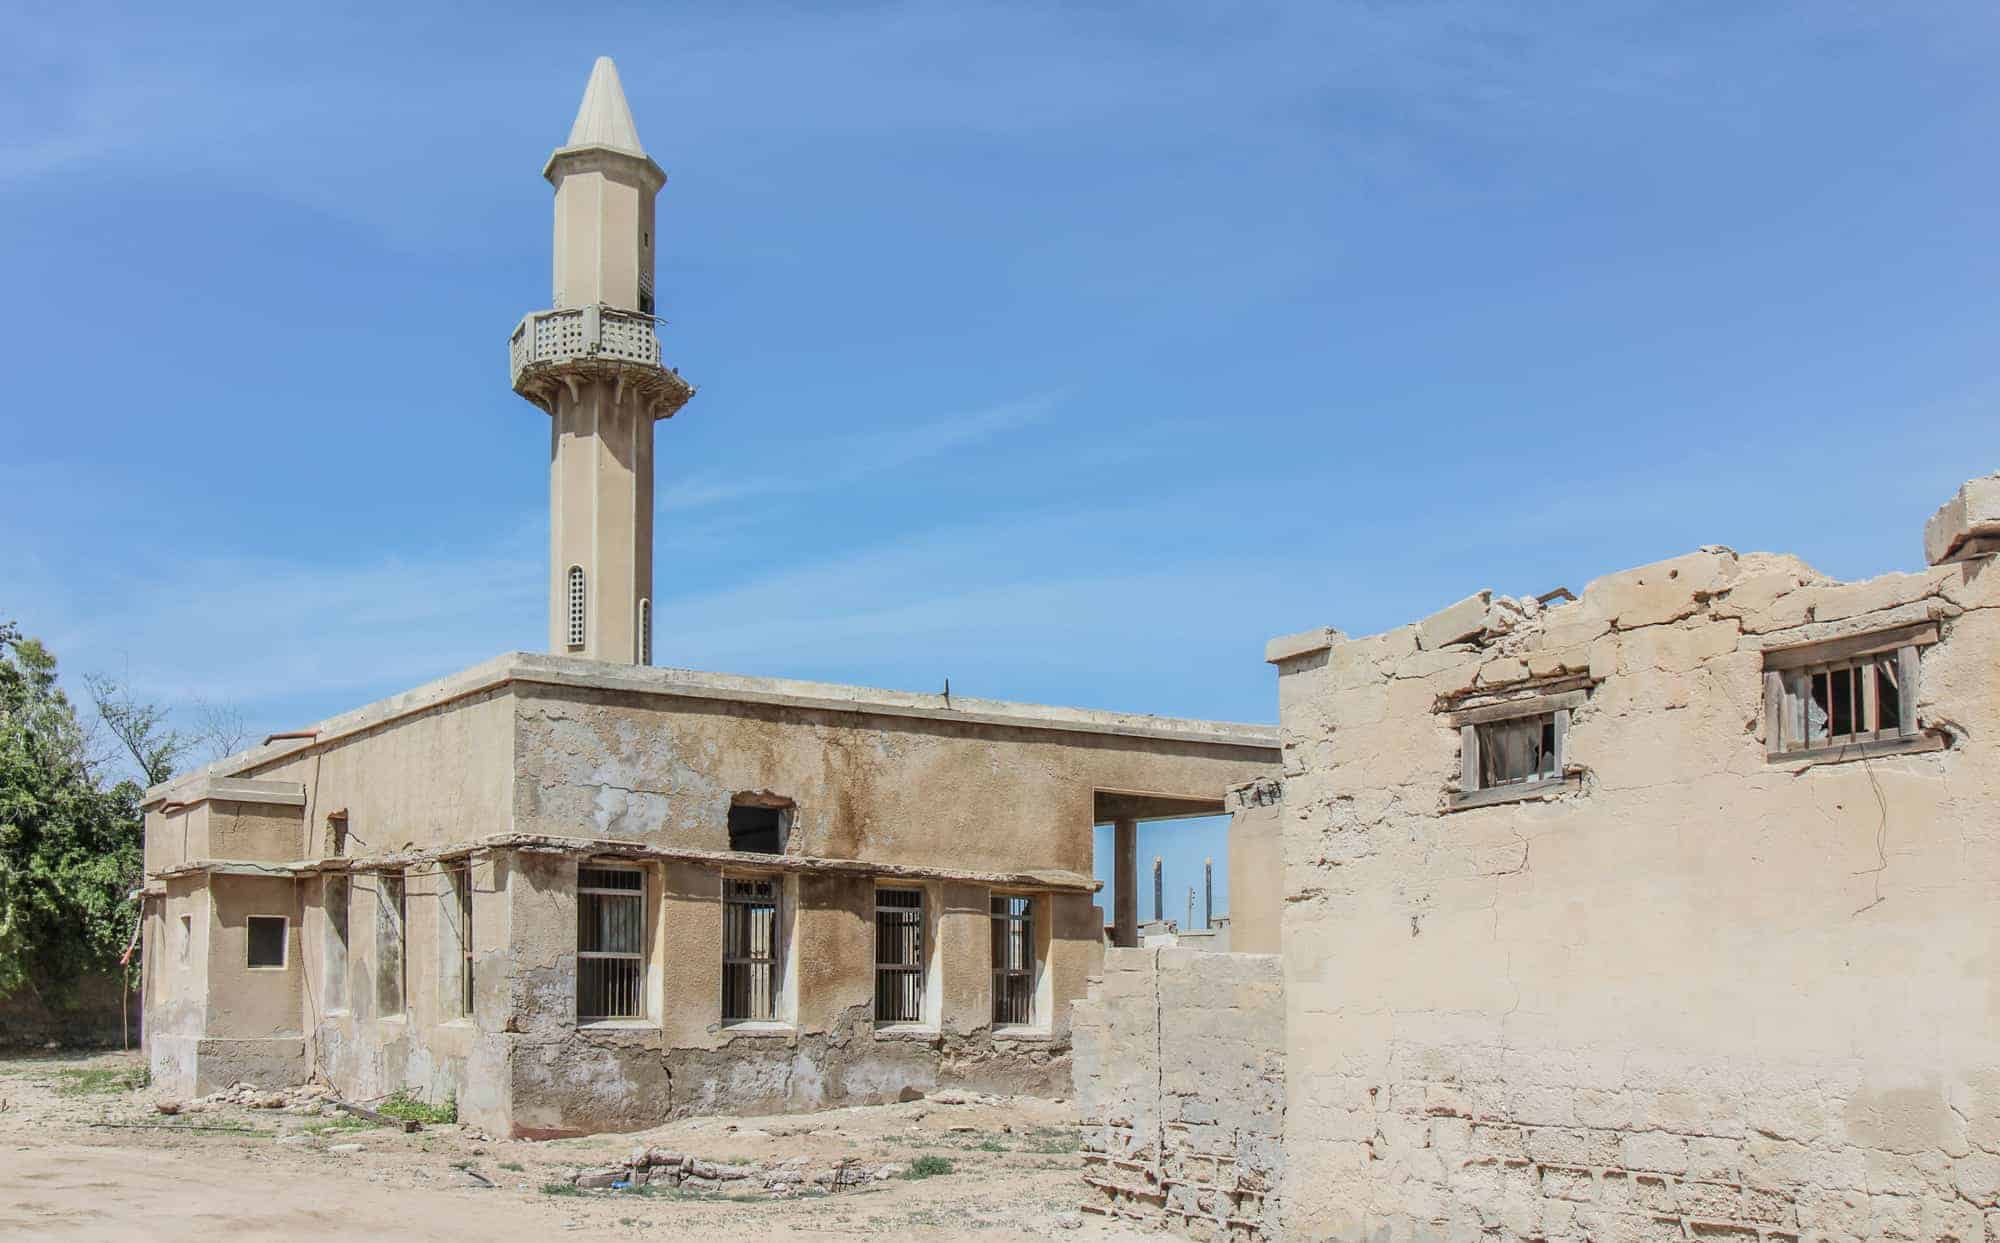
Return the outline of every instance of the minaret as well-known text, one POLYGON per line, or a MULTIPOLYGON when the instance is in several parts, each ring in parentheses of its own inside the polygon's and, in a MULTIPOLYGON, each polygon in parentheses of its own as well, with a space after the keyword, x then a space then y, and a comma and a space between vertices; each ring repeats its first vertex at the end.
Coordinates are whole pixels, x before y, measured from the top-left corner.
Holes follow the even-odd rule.
POLYGON ((654 310, 654 201, 667 175, 643 150, 612 59, 597 59, 567 142, 550 156, 542 175, 555 186, 553 308, 523 318, 510 341, 512 388, 551 416, 549 645, 552 652, 621 663, 652 663, 654 422, 675 414, 694 392, 676 371, 661 365, 654 310))

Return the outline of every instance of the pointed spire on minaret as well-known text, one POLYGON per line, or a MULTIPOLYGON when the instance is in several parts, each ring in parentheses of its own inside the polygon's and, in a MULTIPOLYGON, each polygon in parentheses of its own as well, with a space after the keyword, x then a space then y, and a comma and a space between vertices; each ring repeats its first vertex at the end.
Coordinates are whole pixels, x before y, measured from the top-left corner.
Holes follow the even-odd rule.
POLYGON ((565 147, 603 147, 638 155, 645 155, 615 64, 610 56, 600 56, 596 60, 565 147))

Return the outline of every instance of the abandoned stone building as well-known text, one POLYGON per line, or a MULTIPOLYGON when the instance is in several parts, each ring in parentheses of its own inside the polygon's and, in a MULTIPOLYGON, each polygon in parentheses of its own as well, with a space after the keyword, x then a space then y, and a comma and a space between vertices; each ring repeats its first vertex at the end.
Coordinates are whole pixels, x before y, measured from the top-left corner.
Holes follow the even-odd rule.
POLYGON ((402 1087, 456 1097, 465 1119, 519 1136, 645 1126, 677 1115, 885 1100, 948 1083, 1077 1096, 1091 1121, 1085 1207, 1206 1237, 1373 1240, 2000 1239, 2000 575, 2000 475, 1967 482, 1924 529, 1926 569, 1844 584, 1791 557, 1714 547, 1530 598, 1480 592, 1420 621, 1359 639, 1326 627, 1270 641, 1279 727, 1171 719, 652 668, 652 451, 655 432, 694 392, 660 357, 654 310, 652 205, 666 178, 641 145, 611 63, 598 62, 570 137, 543 171, 555 188, 555 306, 522 319, 509 344, 513 388, 550 417, 549 655, 515 653, 282 737, 147 793, 146 1046, 156 1083, 179 1092, 320 1076, 359 1100, 402 1087), (1229 810, 1229 953, 1138 946, 1137 823, 1229 810), (1115 824, 1112 948, 1094 895, 1093 826, 1115 824))
POLYGON ((1479 593, 1417 623, 1363 638, 1323 628, 1274 640, 1284 771, 1231 797, 1283 854, 1278 957, 1116 949, 1076 1019, 1079 1090, 1095 1117, 1091 1207, 1210 1233, 1352 1240, 1985 1239, 2000 1237, 2000 816, 2000 475, 1970 481, 1925 527, 1926 570, 1843 584, 1793 558, 1712 547, 1534 599, 1479 593))
MULTIPOLYGON (((550 655, 513 654, 290 734, 147 792, 144 1037, 155 1084, 182 1093, 322 1076, 355 1100, 403 1088, 455 1098, 466 1120, 517 1136, 642 1127, 692 1112, 782 1109, 887 1099, 948 1084, 1062 1095, 1069 1087, 1069 1011, 1104 952, 1093 870, 1093 826, 1116 823, 1121 881, 1135 890, 1137 821, 1220 813, 1226 789, 1277 769, 1276 729, 652 668, 652 437, 694 390, 660 359, 653 304, 653 202, 666 177, 641 145, 612 62, 598 61, 571 134, 543 171, 555 189, 554 307, 522 319, 509 344, 513 388, 550 416, 550 655)), ((1130 912, 1119 912, 1119 937, 1133 944, 1130 912)))

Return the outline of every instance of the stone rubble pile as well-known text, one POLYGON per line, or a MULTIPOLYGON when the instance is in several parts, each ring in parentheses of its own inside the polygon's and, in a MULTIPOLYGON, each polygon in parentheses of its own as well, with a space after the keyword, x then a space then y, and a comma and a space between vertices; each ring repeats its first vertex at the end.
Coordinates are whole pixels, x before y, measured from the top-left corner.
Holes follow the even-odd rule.
POLYGON ((247 1082, 239 1082, 227 1088, 190 1101, 159 1100, 154 1107, 163 1114, 198 1113, 229 1107, 272 1110, 301 1115, 319 1115, 333 1112, 339 1094, 329 1086, 311 1083, 275 1089, 266 1089, 247 1082))
POLYGON ((690 1154, 655 1148, 635 1148, 622 1164, 585 1170, 572 1177, 572 1184, 583 1189, 620 1189, 661 1186, 707 1189, 730 1187, 760 1188, 773 1196, 789 1195, 814 1186, 830 1191, 900 1177, 907 1167, 893 1163, 872 1165, 844 1160, 817 1170, 811 1169, 811 1158, 800 1156, 762 1164, 736 1164, 706 1160, 690 1154))

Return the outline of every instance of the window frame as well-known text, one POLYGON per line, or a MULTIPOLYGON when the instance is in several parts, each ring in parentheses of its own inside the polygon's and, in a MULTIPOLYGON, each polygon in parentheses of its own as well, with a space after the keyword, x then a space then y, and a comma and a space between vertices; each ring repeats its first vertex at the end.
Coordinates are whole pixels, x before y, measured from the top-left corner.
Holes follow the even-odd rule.
POLYGON ((245 971, 284 971, 290 967, 290 942, 291 922, 288 916, 262 913, 245 915, 245 971), (277 922, 281 927, 278 962, 257 963, 253 961, 254 943, 250 930, 254 922, 277 922))
POLYGON ((1943 740, 1923 729, 1917 710, 1921 687, 1921 650, 1940 641, 1936 622, 1922 622, 1801 644, 1765 649, 1763 666, 1766 763, 1777 764, 1833 762, 1940 748, 1943 740), (1886 656, 1894 663, 1899 715, 1893 727, 1884 726, 1879 717, 1879 687, 1875 676, 1862 677, 1862 714, 1872 719, 1873 729, 1833 735, 1830 710, 1827 741, 1814 745, 1809 735, 1809 705, 1813 677, 1827 675, 1830 696, 1833 676, 1843 671, 1864 670, 1873 673, 1886 656))
POLYGON ((578 969, 575 997, 577 1022, 579 1026, 649 1022, 651 1015, 650 966, 648 956, 651 938, 650 922, 652 882, 647 865, 612 859, 588 859, 580 862, 576 887, 578 917, 576 950, 578 969), (636 902, 639 933, 637 952, 583 949, 582 924, 586 895, 636 902), (583 1010, 583 967, 584 961, 617 961, 635 963, 632 1014, 586 1015, 583 1010), (639 876, 639 889, 584 885, 583 874, 590 871, 628 873, 639 876))
POLYGON ((408 1019, 410 1007, 408 959, 409 943, 408 908, 408 873, 407 869, 377 872, 377 951, 375 963, 377 1018, 386 1020, 401 1021, 408 1019), (383 951, 385 946, 392 943, 396 951, 395 980, 397 1008, 391 1010, 380 1008, 388 988, 384 974, 383 951), (389 901, 393 886, 394 900, 389 901))
POLYGON ((722 878, 722 915, 720 1023, 726 1028, 783 1026, 789 1022, 786 1013, 787 958, 789 950, 786 885, 779 874, 749 873, 723 873, 722 878), (767 885, 772 923, 768 956, 732 953, 731 925, 736 908, 764 905, 762 898, 738 897, 733 890, 736 885, 767 885), (768 1015, 732 1014, 731 967, 755 971, 760 968, 767 972, 768 1015))
POLYGON ((328 1014, 345 1014, 351 1011, 351 993, 349 971, 352 950, 351 937, 352 878, 345 873, 330 873, 322 876, 321 907, 324 932, 322 940, 322 988, 328 1014), (337 888, 340 895, 337 920, 332 895, 337 888))
POLYGON ((437 874, 443 882, 438 895, 439 1002, 445 1021, 470 1020, 474 1017, 472 931, 472 857, 465 855, 439 859, 437 874))
POLYGON ((994 1033, 1037 1032, 1047 1024, 1041 992, 1042 973, 1045 965, 1039 943, 1040 895, 1015 891, 989 891, 988 919, 990 936, 989 1017, 994 1033), (1020 940, 1025 949, 1026 963, 1020 968, 1003 967, 1000 951, 1000 925, 1020 923, 1020 940), (1023 1017, 1002 1016, 1002 976, 1021 978, 1025 983, 1026 1013, 1023 1017), (1020 914, 997 910, 1001 903, 1022 903, 1020 914))
POLYGON ((1447 810, 1460 810, 1544 798, 1572 789, 1577 785, 1568 772, 1570 732, 1574 711, 1588 701, 1588 686, 1554 693, 1543 693, 1465 708, 1451 713, 1447 719, 1458 729, 1460 740, 1460 769, 1457 789, 1451 795, 1447 810), (1481 728, 1543 716, 1553 718, 1552 776, 1488 786, 1480 785, 1482 765, 1481 728))
POLYGON ((587 577, 582 565, 573 563, 566 569, 565 576, 566 627, 565 632, 566 648, 571 651, 583 650, 587 645, 587 577))
POLYGON ((933 1027, 929 993, 930 982, 929 958, 933 942, 928 928, 932 905, 928 890, 920 885, 877 885, 874 889, 874 972, 875 994, 874 1021, 878 1029, 933 1027), (894 916, 899 923, 913 924, 912 962, 884 961, 884 915, 894 916), (914 978, 914 984, 900 983, 896 989, 897 996, 905 995, 913 987, 917 1012, 911 1016, 883 1016, 884 982, 891 977, 914 978), (883 894, 914 894, 917 899, 915 907, 900 904, 884 905, 883 894))

